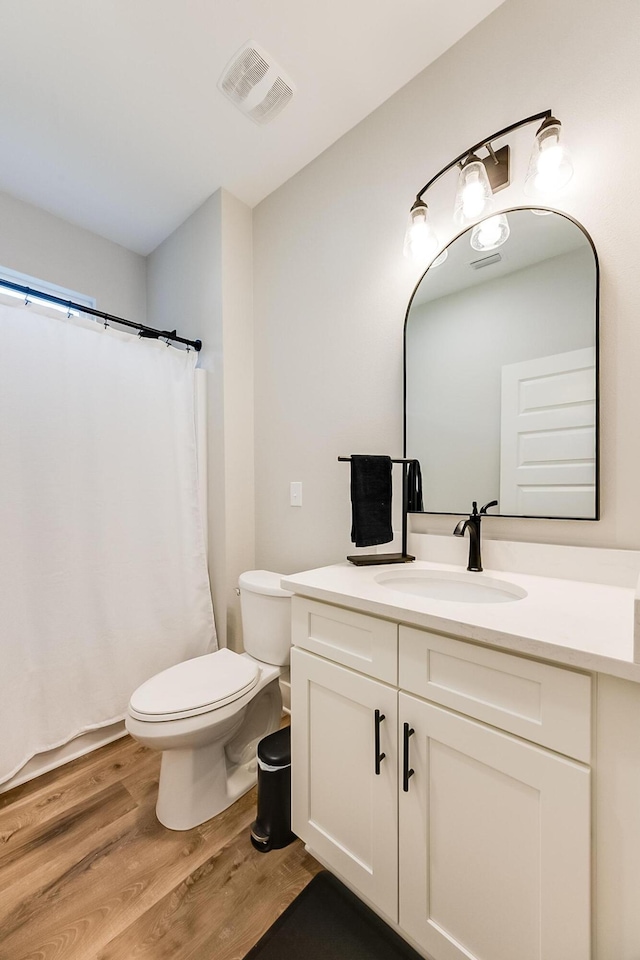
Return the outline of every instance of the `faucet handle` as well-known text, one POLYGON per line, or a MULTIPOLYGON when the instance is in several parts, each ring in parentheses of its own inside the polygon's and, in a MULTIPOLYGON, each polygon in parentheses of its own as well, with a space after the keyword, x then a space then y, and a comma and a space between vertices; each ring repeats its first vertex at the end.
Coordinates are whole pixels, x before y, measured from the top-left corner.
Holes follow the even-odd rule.
POLYGON ((488 509, 490 508, 498 505, 498 500, 494 500, 484 505, 480 510, 480 515, 484 515, 486 514, 488 509))

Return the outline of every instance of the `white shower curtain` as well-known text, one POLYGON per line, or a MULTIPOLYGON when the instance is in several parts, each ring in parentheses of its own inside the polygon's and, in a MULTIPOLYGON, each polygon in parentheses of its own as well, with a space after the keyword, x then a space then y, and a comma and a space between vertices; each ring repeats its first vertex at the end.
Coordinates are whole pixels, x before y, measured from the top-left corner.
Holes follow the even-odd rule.
POLYGON ((108 329, 85 319, 66 319, 0 303, 0 783, 10 779, 34 754, 59 746, 81 733, 123 719, 130 693, 148 677, 172 664, 217 647, 198 498, 194 414, 194 373, 196 354, 108 329))

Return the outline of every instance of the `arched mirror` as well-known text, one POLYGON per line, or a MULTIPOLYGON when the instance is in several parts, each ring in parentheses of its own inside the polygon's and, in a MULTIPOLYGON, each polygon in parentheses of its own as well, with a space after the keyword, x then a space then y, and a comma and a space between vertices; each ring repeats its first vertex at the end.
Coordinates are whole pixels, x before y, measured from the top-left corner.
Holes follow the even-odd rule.
POLYGON ((563 214, 537 207, 506 210, 510 231, 507 241, 495 249, 479 252, 470 246, 471 228, 449 243, 446 258, 439 257, 426 271, 411 297, 405 323, 405 456, 418 459, 421 464, 424 513, 468 514, 473 500, 482 503, 497 499, 500 507, 491 512, 507 516, 583 519, 598 519, 598 263, 592 241, 580 224, 563 214))

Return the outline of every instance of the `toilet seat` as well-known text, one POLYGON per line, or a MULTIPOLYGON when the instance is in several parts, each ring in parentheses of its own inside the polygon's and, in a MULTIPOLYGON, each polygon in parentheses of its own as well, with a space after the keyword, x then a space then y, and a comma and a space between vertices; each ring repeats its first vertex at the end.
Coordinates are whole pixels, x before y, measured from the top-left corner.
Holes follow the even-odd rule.
POLYGON ((133 693, 129 706, 129 714, 139 720, 151 722, 181 719, 209 712, 231 703, 250 691, 258 682, 260 671, 258 664, 250 659, 224 648, 219 651, 179 663, 163 671, 144 683, 133 693))

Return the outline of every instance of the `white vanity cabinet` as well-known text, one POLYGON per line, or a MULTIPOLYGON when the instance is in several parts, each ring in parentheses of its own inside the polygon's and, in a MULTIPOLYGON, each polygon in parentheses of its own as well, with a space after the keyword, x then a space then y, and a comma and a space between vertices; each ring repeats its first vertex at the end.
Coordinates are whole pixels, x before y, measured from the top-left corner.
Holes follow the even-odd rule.
POLYGON ((397 833, 398 802, 396 748, 397 716, 397 694, 396 689, 295 648, 292 652, 292 741, 292 828, 322 860, 392 920, 396 921, 398 876, 397 833), (379 710, 380 752, 386 755, 379 763, 379 775, 375 768, 375 710, 379 710))
POLYGON ((590 955, 589 919, 590 833, 588 768, 430 703, 400 693, 400 724, 416 731, 409 741, 409 761, 414 773, 399 801, 399 925, 436 960, 467 960, 471 958, 498 960, 586 960, 590 955))
POLYGON ((320 858, 432 960, 587 960, 590 956, 590 676, 320 602, 294 596, 292 668, 292 828, 320 858))
POLYGON ((397 708, 397 624, 346 610, 293 597, 293 634, 300 642, 291 655, 292 699, 292 774, 292 829, 326 862, 391 919, 397 919, 397 708), (384 759, 375 764, 376 726, 384 759))

